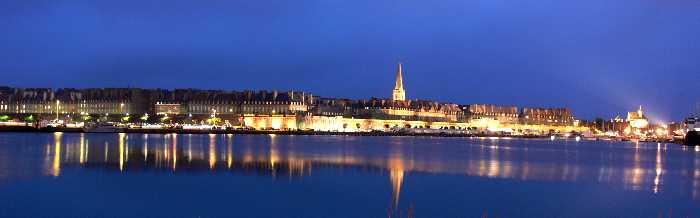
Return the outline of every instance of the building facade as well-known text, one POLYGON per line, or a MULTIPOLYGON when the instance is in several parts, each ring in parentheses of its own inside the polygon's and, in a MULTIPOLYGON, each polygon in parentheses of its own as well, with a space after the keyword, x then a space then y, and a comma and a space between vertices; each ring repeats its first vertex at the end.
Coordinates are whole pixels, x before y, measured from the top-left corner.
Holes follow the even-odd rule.
POLYGON ((565 126, 574 124, 574 118, 572 114, 570 109, 566 108, 523 108, 520 117, 520 121, 522 124, 533 125, 554 125, 565 126))
POLYGON ((463 105, 462 108, 464 112, 468 115, 471 120, 482 122, 485 120, 494 120, 501 124, 513 124, 518 123, 519 117, 518 108, 514 106, 502 106, 487 104, 471 104, 469 105, 463 105))
POLYGON ((426 100, 407 100, 403 80, 403 66, 399 62, 394 85, 390 98, 353 99, 318 97, 306 92, 292 91, 237 91, 182 89, 169 90, 163 89, 119 88, 63 89, 0 87, 0 115, 37 115, 43 119, 51 118, 63 119, 88 115, 121 116, 126 117, 120 121, 139 122, 128 117, 148 117, 153 114, 167 119, 147 120, 147 122, 179 122, 185 120, 190 123, 201 123, 205 120, 220 120, 229 125, 255 129, 340 131, 384 131, 402 129, 453 129, 457 130, 474 129, 497 131, 513 131, 527 129, 567 131, 576 126, 571 110, 566 108, 520 108, 513 106, 503 106, 488 104, 468 104, 464 105, 426 100))

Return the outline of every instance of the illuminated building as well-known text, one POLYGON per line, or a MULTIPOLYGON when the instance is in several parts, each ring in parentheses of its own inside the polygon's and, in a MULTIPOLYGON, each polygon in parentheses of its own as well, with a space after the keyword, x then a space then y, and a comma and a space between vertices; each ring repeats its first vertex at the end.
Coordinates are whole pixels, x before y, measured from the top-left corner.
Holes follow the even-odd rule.
POLYGON ((308 105, 313 102, 313 96, 304 92, 232 91, 182 89, 171 90, 127 88, 82 89, 14 88, 0 87, 0 114, 8 114, 17 117, 28 114, 36 115, 44 120, 57 118, 66 119, 70 117, 77 119, 86 115, 95 115, 100 118, 111 116, 123 116, 131 114, 155 114, 176 117, 189 116, 193 119, 204 119, 211 115, 212 111, 221 116, 232 121, 236 121, 245 114, 250 115, 294 115, 308 110, 308 105))
POLYGON ((628 112, 627 119, 627 120, 632 128, 641 129, 646 128, 649 124, 649 123, 642 110, 642 105, 641 107, 640 105, 638 110, 633 112, 628 112))
POLYGON ((463 110, 467 111, 471 119, 476 120, 480 120, 489 119, 497 121, 502 124, 513 124, 518 123, 518 111, 517 107, 507 106, 503 106, 480 104, 462 105, 463 110))
MULTIPOLYGON (((458 128, 465 127, 466 121, 464 114, 459 105, 451 103, 442 103, 434 101, 424 100, 407 100, 405 97, 406 93, 403 84, 403 65, 399 63, 396 75, 395 85, 393 90, 391 99, 384 99, 376 98, 356 100, 349 99, 327 98, 319 98, 309 112, 314 116, 337 117, 339 118, 306 118, 303 126, 308 127, 312 126, 319 127, 318 124, 308 124, 316 120, 322 123, 334 122, 328 125, 333 127, 343 127, 336 129, 341 130, 355 129, 364 131, 375 130, 384 130, 395 127, 402 128, 458 128), (458 123, 462 123, 461 127, 458 123)), ((320 129, 329 129, 325 127, 320 129)))
MULTIPOLYGON (((32 89, 0 87, 0 115, 15 118, 37 115, 39 120, 67 119, 82 119, 101 122, 106 121, 137 123, 199 124, 224 125, 228 127, 261 130, 302 130, 352 132, 385 131, 402 131, 457 130, 500 131, 509 133, 530 130, 540 133, 553 131, 557 132, 584 131, 588 129, 576 126, 571 110, 564 108, 523 108, 484 104, 472 104, 460 105, 454 103, 415 99, 407 99, 403 81, 404 66, 399 63, 397 68, 394 87, 389 98, 349 99, 314 96, 310 93, 295 91, 233 91, 221 90, 116 88, 66 89, 32 89)), ((639 117, 643 117, 640 111, 639 117)))
POLYGON ((403 64, 399 63, 396 77, 395 86, 393 90, 392 96, 392 100, 397 101, 403 101, 406 99, 405 96, 406 94, 403 85, 403 78, 402 76, 403 72, 402 65, 403 64))
POLYGON ((56 90, 44 88, 14 88, 4 87, 0 89, 0 99, 2 99, 4 106, 0 113, 9 114, 34 114, 55 115, 59 114, 62 116, 74 114, 124 114, 133 112, 135 110, 132 97, 135 97, 131 89, 60 89, 56 90))
POLYGON ((366 100, 332 99, 330 98, 322 98, 317 103, 313 109, 314 114, 330 116, 339 116, 360 118, 373 119, 392 119, 413 120, 451 122, 456 122, 462 112, 458 105, 449 103, 442 103, 424 100, 413 100, 395 101, 387 99, 382 99, 374 98, 366 100))
POLYGON ((574 125, 574 119, 570 109, 566 108, 523 108, 520 116, 522 124, 548 125, 574 125))
POLYGON ((612 119, 608 122, 603 124, 603 129, 611 133, 615 134, 631 136, 640 136, 638 137, 646 136, 650 134, 654 134, 663 136, 668 135, 668 125, 661 124, 651 125, 648 120, 643 111, 641 105, 637 111, 632 111, 627 113, 626 119, 624 119, 619 115, 612 119))
POLYGON ((182 113, 181 110, 181 104, 175 103, 165 103, 157 102, 155 106, 155 112, 156 114, 173 115, 178 115, 182 113))

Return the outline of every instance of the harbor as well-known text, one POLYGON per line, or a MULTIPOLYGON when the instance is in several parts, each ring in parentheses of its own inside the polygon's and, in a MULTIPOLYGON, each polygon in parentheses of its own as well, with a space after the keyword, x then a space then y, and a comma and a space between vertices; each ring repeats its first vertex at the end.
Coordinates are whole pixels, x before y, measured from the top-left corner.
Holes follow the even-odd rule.
POLYGON ((440 137, 464 137, 494 139, 539 139, 562 140, 573 140, 578 141, 583 140, 606 141, 627 141, 650 142, 658 142, 673 143, 682 145, 686 145, 684 138, 680 137, 668 138, 648 138, 644 139, 620 137, 611 137, 603 135, 599 136, 586 136, 582 134, 572 134, 568 133, 544 135, 524 135, 482 132, 465 130, 444 130, 416 129, 392 131, 350 132, 327 131, 279 130, 264 130, 224 128, 198 128, 194 129, 172 128, 130 128, 126 127, 105 129, 93 129, 70 127, 48 127, 38 128, 30 126, 0 126, 0 132, 37 132, 52 133, 56 132, 75 133, 129 133, 152 134, 222 134, 253 135, 317 135, 321 136, 325 135, 348 136, 417 136, 440 137))
POLYGON ((279 217, 292 213, 313 216, 334 216, 362 201, 362 210, 351 210, 341 214, 356 217, 373 214, 455 217, 464 215, 509 217, 518 216, 596 217, 603 216, 642 217, 648 214, 658 214, 693 217, 698 215, 697 203, 700 199, 700 149, 666 143, 623 141, 564 140, 474 137, 375 137, 324 135, 236 134, 179 134, 105 133, 21 133, 1 132, 0 137, 0 168, 3 172, 0 176, 0 203, 13 206, 0 207, 0 215, 20 213, 40 217, 55 215, 53 210, 40 209, 46 200, 56 207, 73 208, 75 199, 83 201, 78 207, 61 213, 66 216, 99 216, 105 205, 119 204, 128 198, 131 203, 120 205, 121 209, 110 213, 115 216, 190 216, 217 217, 231 215, 231 204, 236 206, 236 213, 259 217, 279 217), (189 202, 185 208, 170 206, 189 198, 203 199, 189 202), (538 201, 522 201, 531 198, 532 192, 537 193, 538 201), (301 205, 315 204, 313 211, 301 205), (288 204, 266 203, 272 199, 288 204), (516 207, 530 208, 524 212, 516 207), (573 195, 580 200, 570 201, 573 195), (146 204, 150 210, 141 210, 146 204), (583 205, 579 201, 591 202, 583 205))
POLYGON ((581 1, 541 1, 443 0, 437 1, 359 0, 239 1, 147 0, 93 1, 6 0, 0 2, 0 218, 148 217, 241 218, 472 218, 700 218, 700 41, 700 0, 680 1, 591 0, 581 1))

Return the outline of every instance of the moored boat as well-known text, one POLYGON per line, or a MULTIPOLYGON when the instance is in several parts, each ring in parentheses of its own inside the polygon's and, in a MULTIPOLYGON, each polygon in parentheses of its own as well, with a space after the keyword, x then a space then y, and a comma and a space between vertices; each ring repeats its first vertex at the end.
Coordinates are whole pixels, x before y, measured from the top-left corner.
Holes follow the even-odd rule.
POLYGON ((690 117, 685 119, 684 124, 685 131, 684 144, 690 146, 700 146, 700 119, 697 117, 690 117))
POLYGON ((124 132, 124 128, 119 127, 109 124, 97 124, 93 125, 87 126, 83 128, 83 132, 90 133, 115 133, 124 132))

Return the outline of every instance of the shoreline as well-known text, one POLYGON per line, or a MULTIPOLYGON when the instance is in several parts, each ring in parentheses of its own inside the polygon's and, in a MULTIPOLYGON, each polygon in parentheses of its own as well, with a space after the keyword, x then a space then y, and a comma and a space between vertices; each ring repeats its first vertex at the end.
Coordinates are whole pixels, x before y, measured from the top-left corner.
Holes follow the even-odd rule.
MULTIPOLYGON (((472 134, 450 133, 419 133, 397 132, 340 132, 310 131, 296 130, 292 131, 280 130, 196 130, 174 129, 124 129, 118 132, 86 132, 81 128, 56 128, 52 127, 38 128, 31 126, 0 126, 0 133, 7 132, 40 133, 51 133, 55 132, 76 133, 125 133, 148 134, 226 134, 253 135, 267 135, 271 134, 278 135, 302 135, 339 136, 401 136, 424 137, 452 137, 475 138, 491 137, 502 138, 525 139, 550 139, 549 135, 544 136, 526 135, 509 135, 487 134, 472 134)), ((594 137, 596 138, 581 138, 581 140, 590 141, 630 141, 619 139, 607 139, 594 137)), ((662 142, 683 145, 683 142, 677 141, 643 141, 646 142, 662 142)), ((573 137, 568 137, 558 136, 557 140, 566 139, 576 139, 573 137)))
MULTIPOLYGON (((542 139, 549 138, 549 136, 533 136, 484 134, 471 134, 449 133, 418 133, 396 132, 341 132, 319 131, 310 131, 296 130, 292 131, 282 130, 196 130, 174 129, 123 129, 123 131, 115 132, 103 132, 106 133, 130 133, 153 134, 170 134, 174 133, 179 134, 230 134, 253 135, 266 135, 270 134, 281 135, 327 135, 350 136, 421 136, 444 137, 497 137, 520 138, 537 138, 542 139)), ((101 132, 86 132, 81 128, 54 128, 50 127, 42 128, 37 128, 30 126, 0 126, 0 133, 5 132, 26 132, 49 133, 57 132, 76 133, 103 133, 101 132)))

